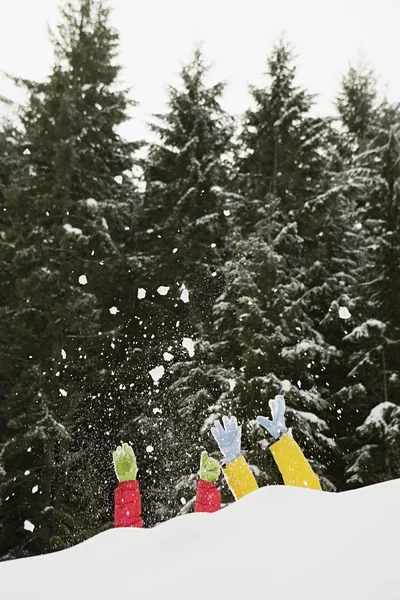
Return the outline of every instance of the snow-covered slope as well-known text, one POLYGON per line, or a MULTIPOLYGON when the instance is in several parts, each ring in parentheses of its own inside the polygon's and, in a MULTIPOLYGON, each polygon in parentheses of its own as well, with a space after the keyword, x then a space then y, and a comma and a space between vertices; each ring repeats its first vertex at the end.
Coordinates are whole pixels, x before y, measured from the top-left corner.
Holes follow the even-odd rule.
POLYGON ((0 600, 148 600, 203 600, 207 599, 233 600, 257 598, 288 600, 301 599, 314 600, 400 600, 400 481, 393 481, 360 490, 338 494, 323 493, 310 490, 276 486, 261 489, 218 513, 185 515, 149 530, 120 529, 107 531, 76 547, 45 556, 0 563, 0 600))

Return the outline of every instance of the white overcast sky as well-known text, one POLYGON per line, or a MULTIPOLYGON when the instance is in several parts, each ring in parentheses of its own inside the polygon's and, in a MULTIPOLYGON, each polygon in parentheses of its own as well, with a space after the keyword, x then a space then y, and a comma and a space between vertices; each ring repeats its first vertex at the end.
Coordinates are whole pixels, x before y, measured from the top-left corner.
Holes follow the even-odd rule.
MULTIPOLYGON (((400 0, 227 0, 109 0, 114 7, 113 22, 121 34, 121 58, 123 82, 132 89, 131 96, 141 104, 133 113, 134 119, 124 127, 124 136, 135 139, 145 136, 145 123, 151 113, 162 111, 165 104, 167 83, 175 83, 181 62, 188 59, 196 43, 202 42, 205 56, 214 66, 211 78, 227 80, 228 86, 223 105, 234 114, 242 113, 249 104, 248 83, 262 84, 266 56, 281 33, 293 44, 299 56, 299 83, 319 95, 318 108, 323 115, 331 111, 330 103, 337 91, 340 80, 350 61, 356 62, 363 54, 379 74, 382 88, 387 84, 387 94, 391 100, 400 100, 400 0)), ((47 75, 52 63, 52 50, 47 34, 46 23, 54 26, 57 21, 57 0, 0 0, 0 70, 26 78, 41 79, 47 75)), ((0 94, 21 101, 21 94, 0 74, 0 94)))

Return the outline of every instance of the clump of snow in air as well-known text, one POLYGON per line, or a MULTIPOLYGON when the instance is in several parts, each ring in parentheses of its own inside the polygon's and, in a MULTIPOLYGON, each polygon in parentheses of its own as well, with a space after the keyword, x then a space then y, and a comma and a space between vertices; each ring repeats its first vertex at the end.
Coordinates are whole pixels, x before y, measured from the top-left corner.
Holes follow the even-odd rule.
POLYGON ((165 372, 164 366, 163 365, 159 365, 150 370, 149 373, 155 383, 159 383, 158 382, 163 376, 165 372))
POLYGON ((183 497, 180 498, 181 503, 183 506, 186 505, 186 499, 183 497))
POLYGON ((30 155, 31 153, 29 149, 30 148, 26 148, 23 153, 23 155, 30 155))
POLYGON ((153 414, 159 414, 157 413, 161 414, 162 412, 160 408, 156 407, 154 408, 153 409, 153 414))
POLYGON ((26 476, 30 474, 30 470, 26 470, 24 473, 25 477, 26 476))
MULTIPOLYGON (((127 578, 120 575, 135 570, 135 597, 150 600, 169 598, 180 600, 228 599, 235 600, 273 598, 277 600, 325 600, 351 599, 390 600, 399 599, 400 573, 398 566, 398 509, 400 502, 400 480, 395 480, 340 493, 319 492, 292 486, 276 485, 263 487, 211 515, 200 513, 181 516, 150 529, 121 528, 104 531, 83 543, 59 552, 31 558, 0 562, 0 596, 2 600, 108 600, 127 597, 127 578), (199 564, 203 564, 205 555, 217 560, 218 568, 207 569, 207 577, 199 577, 199 564), (221 577, 221 573, 232 573, 232 566, 237 564, 239 549, 243 550, 240 555, 240 577, 221 577), (277 575, 267 578, 254 575, 265 572, 267 564, 267 572, 277 575), (371 550, 371 545, 379 549, 379 561, 371 550), (274 545, 262 543, 264 539, 274 539, 274 545), (365 543, 367 522, 369 544, 365 543), (232 531, 236 533, 232 544, 232 531)), ((32 532, 32 524, 26 520, 24 528, 32 532)), ((179 496, 181 506, 187 500, 179 496)))
POLYGON ((351 317, 351 313, 349 311, 347 307, 339 307, 339 317, 342 319, 348 319, 351 317))
POLYGON ((144 299, 146 296, 146 290, 143 288, 139 288, 137 292, 137 295, 138 299, 144 299))
POLYGON ((223 211, 225 216, 230 216, 231 213, 229 209, 226 209, 223 211))
POLYGON ((109 311, 111 315, 115 315, 120 311, 117 309, 118 308, 114 306, 110 308, 109 311))
POLYGON ((26 531, 33 532, 35 528, 35 525, 31 522, 29 520, 25 520, 24 523, 24 528, 26 531))
POLYGON ((174 255, 178 250, 178 248, 174 248, 172 252, 174 255))
POLYGON ((169 361, 167 362, 171 361, 174 357, 171 353, 167 352, 164 352, 163 356, 164 360, 169 361))
POLYGON ((37 493, 39 489, 38 485, 35 485, 32 489, 32 494, 33 494, 37 493))
POLYGON ((194 347, 194 343, 192 339, 188 337, 184 337, 182 341, 182 346, 187 350, 190 357, 193 357, 195 353, 194 347))
POLYGON ((158 294, 162 296, 164 296, 168 294, 170 287, 166 286, 159 286, 157 290, 158 294))
POLYGON ((68 395, 67 391, 61 388, 59 390, 60 395, 64 397, 66 397, 68 395))
POLYGON ((184 303, 188 303, 189 301, 189 292, 185 286, 186 285, 182 285, 181 289, 180 300, 184 303))
POLYGON ((80 285, 86 285, 88 282, 86 275, 83 275, 79 276, 79 277, 78 281, 80 285))
POLYGON ((65 350, 63 349, 61 349, 61 355, 64 360, 66 359, 67 355, 65 350))
POLYGON ((104 229, 108 231, 109 229, 108 223, 107 222, 105 218, 103 216, 102 219, 102 225, 104 229))
POLYGON ((118 184, 122 184, 123 180, 123 179, 122 175, 118 175, 114 177, 114 181, 118 184))
POLYGON ((283 380, 281 383, 281 390, 284 392, 290 392, 291 388, 291 382, 288 380, 283 380))
POLYGON ((67 233, 68 233, 76 235, 82 235, 82 230, 78 228, 74 227, 67 223, 63 226, 67 233))
POLYGON ((86 201, 86 203, 87 207, 92 209, 97 210, 98 208, 98 202, 93 198, 88 198, 86 201))
POLYGON ((150 445, 149 444, 146 448, 146 450, 148 453, 152 453, 154 451, 154 447, 150 445))
POLYGON ((216 247, 216 243, 211 243, 211 248, 215 248, 216 247))

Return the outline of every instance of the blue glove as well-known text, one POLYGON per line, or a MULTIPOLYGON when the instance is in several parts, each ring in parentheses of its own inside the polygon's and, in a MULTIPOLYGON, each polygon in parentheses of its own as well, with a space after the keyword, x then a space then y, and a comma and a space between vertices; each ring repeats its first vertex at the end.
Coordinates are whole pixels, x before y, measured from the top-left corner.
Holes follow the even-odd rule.
POLYGON ((224 457, 223 463, 228 464, 240 456, 241 452, 241 426, 238 426, 236 417, 227 418, 225 415, 222 419, 224 426, 224 428, 217 419, 214 423, 214 427, 211 428, 211 432, 219 447, 224 457))
POLYGON ((288 431, 285 425, 285 401, 283 395, 277 395, 274 399, 269 401, 269 405, 271 410, 272 417, 273 417, 272 421, 267 418, 262 416, 258 416, 256 420, 261 425, 276 439, 277 439, 283 435, 288 431))

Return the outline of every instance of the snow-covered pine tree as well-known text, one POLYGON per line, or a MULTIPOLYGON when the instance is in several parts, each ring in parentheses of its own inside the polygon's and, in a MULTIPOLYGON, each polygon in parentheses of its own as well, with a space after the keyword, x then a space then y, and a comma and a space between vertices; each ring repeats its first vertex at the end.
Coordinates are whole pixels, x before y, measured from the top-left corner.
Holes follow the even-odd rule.
POLYGON ((199 456, 197 447, 194 457, 188 450, 187 430, 199 424, 179 410, 184 398, 171 399, 165 392, 175 379, 172 365, 188 356, 188 350, 181 344, 191 344, 190 340, 198 329, 209 328, 213 303, 222 290, 221 268, 226 250, 226 234, 229 215, 229 196, 226 191, 233 131, 232 120, 222 109, 220 102, 224 87, 222 83, 207 83, 208 71, 200 50, 196 50, 192 60, 181 69, 179 85, 169 88, 168 110, 150 126, 159 141, 151 145, 144 166, 146 187, 142 212, 136 230, 144 233, 137 236, 137 249, 132 260, 132 269, 138 273, 138 285, 145 290, 146 297, 136 301, 139 338, 137 345, 143 350, 142 371, 146 378, 137 386, 148 415, 140 423, 143 451, 149 444, 153 449, 150 456, 151 464, 143 474, 144 505, 153 507, 145 515, 147 523, 151 525, 178 512, 180 505, 175 493, 176 482, 185 471, 190 472, 199 456), (165 367, 165 374, 155 388, 148 372, 157 365, 165 367))
POLYGON ((135 146, 124 142, 115 129, 127 118, 128 101, 125 92, 117 89, 119 68, 115 63, 118 34, 109 26, 109 10, 101 0, 79 0, 66 3, 54 41, 56 58, 52 72, 44 83, 24 82, 30 94, 29 104, 22 114, 27 175, 10 200, 10 240, 14 246, 13 276, 16 283, 15 302, 11 309, 14 326, 13 354, 24 362, 2 409, 2 414, 7 423, 7 437, 1 451, 6 484, 2 489, 3 533, 0 554, 10 553, 14 556, 47 551, 85 538, 105 522, 104 499, 108 502, 113 482, 106 483, 105 465, 109 462, 110 452, 124 415, 118 408, 126 399, 117 388, 108 360, 114 349, 118 329, 114 307, 128 306, 128 269, 123 252, 130 243, 130 234, 125 231, 132 223, 135 196, 130 177, 135 146), (32 506, 33 534, 23 529, 28 506, 32 506), (39 490, 31 503, 36 483, 39 490))
POLYGON ((398 266, 400 258, 400 200, 399 189, 400 115, 399 108, 385 101, 376 108, 374 115, 349 168, 362 176, 362 185, 358 185, 357 205, 358 209, 357 218, 363 233, 366 252, 358 273, 358 283, 352 291, 357 312, 349 332, 345 339, 349 344, 349 383, 339 392, 349 420, 353 423, 354 430, 347 441, 349 449, 348 480, 350 485, 378 481, 384 477, 396 476, 397 462, 392 452, 393 434, 389 434, 391 441, 385 444, 383 422, 391 432, 396 429, 396 411, 387 409, 390 404, 398 405, 398 397, 400 377, 399 367, 400 325, 396 305, 399 292, 398 266), (375 415, 379 415, 377 423, 373 424, 375 415))
POLYGON ((243 448, 261 483, 280 480, 265 448, 265 435, 254 425, 257 414, 268 412, 268 400, 281 391, 285 392, 288 405, 288 423, 295 425, 297 436, 320 475, 325 476, 324 486, 333 487, 327 475, 327 466, 335 449, 326 420, 330 413, 330 392, 323 373, 338 351, 323 338, 321 321, 332 300, 327 292, 323 307, 315 306, 322 297, 324 268, 318 264, 318 259, 325 261, 325 270, 332 256, 324 257, 330 248, 321 241, 319 222, 315 222, 313 211, 318 209, 326 224, 334 213, 333 207, 323 209, 323 201, 318 202, 330 182, 329 169, 335 168, 330 152, 332 131, 325 121, 311 116, 312 98, 295 84, 295 70, 290 49, 281 43, 274 50, 268 62, 269 85, 264 89, 252 89, 255 108, 246 113, 242 136, 242 157, 238 161, 238 176, 235 183, 241 193, 236 195, 232 204, 232 227, 229 240, 231 255, 225 266, 225 287, 213 308, 214 328, 202 339, 195 365, 177 365, 181 376, 170 389, 186 399, 185 410, 204 425, 192 433, 192 448, 198 447, 201 439, 206 445, 211 421, 222 414, 233 413, 245 424, 243 448))

